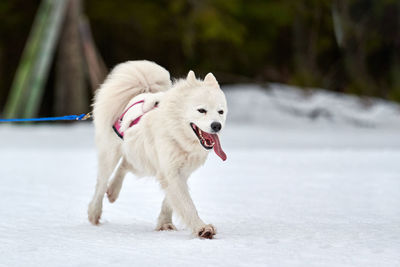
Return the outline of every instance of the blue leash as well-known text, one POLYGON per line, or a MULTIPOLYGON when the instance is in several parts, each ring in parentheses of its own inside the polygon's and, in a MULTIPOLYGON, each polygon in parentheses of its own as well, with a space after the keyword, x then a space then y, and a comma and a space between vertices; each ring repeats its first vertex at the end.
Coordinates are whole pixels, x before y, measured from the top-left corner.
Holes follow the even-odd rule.
POLYGON ((59 117, 54 117, 34 118, 14 119, 0 119, 0 122, 26 122, 45 121, 81 121, 86 120, 91 117, 91 113, 87 113, 87 114, 74 115, 70 115, 59 117))

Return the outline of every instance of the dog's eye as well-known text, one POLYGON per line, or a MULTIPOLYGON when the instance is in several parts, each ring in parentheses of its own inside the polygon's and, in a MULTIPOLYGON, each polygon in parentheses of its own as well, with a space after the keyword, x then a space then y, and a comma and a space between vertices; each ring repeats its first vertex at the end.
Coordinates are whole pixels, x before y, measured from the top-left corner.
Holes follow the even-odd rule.
POLYGON ((224 111, 223 110, 219 110, 218 113, 222 115, 223 113, 224 115, 224 111))
POLYGON ((197 112, 204 113, 204 114, 208 112, 204 109, 202 108, 201 108, 197 110, 199 111, 197 112))

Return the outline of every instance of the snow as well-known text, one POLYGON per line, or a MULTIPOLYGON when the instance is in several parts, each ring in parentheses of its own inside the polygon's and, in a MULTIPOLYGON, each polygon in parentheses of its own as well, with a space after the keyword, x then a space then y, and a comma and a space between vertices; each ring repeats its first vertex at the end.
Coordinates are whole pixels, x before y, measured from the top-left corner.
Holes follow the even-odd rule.
POLYGON ((126 179, 119 199, 113 205, 105 201, 101 227, 90 226, 86 218, 86 209, 93 192, 96 174, 96 157, 93 139, 93 128, 90 123, 60 124, 41 124, 37 126, 22 126, 0 125, 0 193, 2 200, 0 207, 0 266, 261 266, 400 266, 400 109, 396 104, 372 99, 366 108, 357 98, 320 91, 307 94, 288 86, 272 85, 268 90, 245 84, 228 90, 229 120, 221 141, 229 159, 225 163, 213 154, 202 168, 195 172, 190 179, 191 194, 202 218, 217 227, 218 233, 214 240, 202 240, 192 237, 176 217, 179 232, 157 232, 153 231, 163 196, 162 191, 153 179, 135 179, 132 174, 126 179))

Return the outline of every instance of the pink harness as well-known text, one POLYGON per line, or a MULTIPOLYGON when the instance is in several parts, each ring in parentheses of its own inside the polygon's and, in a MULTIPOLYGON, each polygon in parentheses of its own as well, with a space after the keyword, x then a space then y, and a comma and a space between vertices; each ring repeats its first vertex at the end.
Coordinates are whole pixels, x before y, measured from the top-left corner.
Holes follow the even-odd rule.
MULTIPOLYGON (((127 108, 119 118, 114 124, 112 128, 113 128, 116 134, 117 134, 122 140, 124 136, 124 132, 121 131, 121 124, 123 119, 125 115, 128 111, 131 108, 135 105, 142 103, 144 103, 144 100, 139 100, 141 101, 136 102, 127 108)), ((144 113, 138 117, 130 123, 129 128, 135 125, 139 122, 141 118, 145 113, 144 113)), ((155 105, 154 107, 156 107, 155 105)))

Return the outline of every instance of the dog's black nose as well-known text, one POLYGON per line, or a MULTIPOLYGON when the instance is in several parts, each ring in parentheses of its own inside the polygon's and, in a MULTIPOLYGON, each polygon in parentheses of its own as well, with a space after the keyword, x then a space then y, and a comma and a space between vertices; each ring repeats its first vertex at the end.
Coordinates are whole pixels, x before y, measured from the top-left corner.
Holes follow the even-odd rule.
POLYGON ((220 131, 222 126, 221 127, 221 123, 217 122, 213 122, 212 124, 211 122, 211 127, 214 132, 216 132, 220 131))

